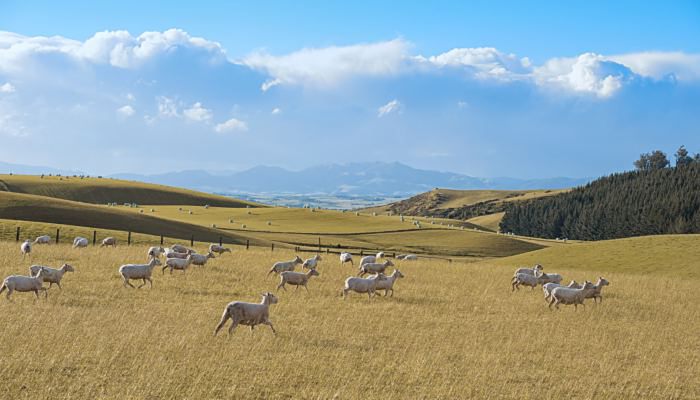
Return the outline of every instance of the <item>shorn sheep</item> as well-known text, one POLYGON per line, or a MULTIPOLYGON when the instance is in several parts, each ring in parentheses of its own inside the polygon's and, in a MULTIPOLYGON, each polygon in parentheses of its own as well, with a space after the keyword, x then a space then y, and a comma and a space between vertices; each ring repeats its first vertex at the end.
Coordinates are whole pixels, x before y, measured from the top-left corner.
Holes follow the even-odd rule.
POLYGON ((274 272, 278 274, 285 271, 294 271, 296 264, 303 264, 303 260, 297 255, 294 260, 283 262, 276 262, 272 267, 268 273, 268 275, 274 272))
POLYGON ((515 274, 511 280, 512 291, 519 290, 520 286, 530 286, 532 291, 541 281, 540 280, 542 273, 538 271, 534 276, 528 273, 519 273, 515 274))
MULTIPOLYGON (((542 285, 543 292, 545 301, 549 303, 549 298, 553 289, 557 287, 561 287, 563 285, 556 283, 552 282, 549 282, 542 285)), ((581 288, 582 286, 574 280, 572 280, 567 287, 572 288, 581 288)))
POLYGON ((187 248, 187 247, 177 244, 170 246, 170 249, 175 252, 182 253, 187 253, 190 249, 187 248))
POLYGON ((77 236, 79 237, 75 237, 73 243, 72 247, 75 248, 84 248, 88 246, 89 244, 89 242, 87 238, 81 237, 77 236))
POLYGON ((163 247, 159 246, 153 246, 148 249, 147 256, 150 258, 160 258, 161 254, 165 253, 165 249, 163 247))
POLYGON ((405 261, 416 261, 418 259, 417 255, 413 254, 408 254, 403 257, 404 262, 405 261))
POLYGON ((350 277, 345 280, 345 284, 344 288, 342 292, 343 299, 346 298, 349 291, 353 291, 359 293, 367 293, 370 299, 375 293, 377 286, 377 284, 386 279, 385 275, 380 273, 375 277, 370 278, 350 277))
POLYGON ((152 281, 151 277, 153 268, 157 265, 161 265, 159 258, 151 258, 148 264, 130 264, 122 265, 119 269, 119 273, 123 279, 123 283, 125 287, 129 286, 135 288, 129 281, 140 279, 144 282, 137 288, 143 287, 148 281, 149 285, 149 288, 152 288, 152 281))
POLYGON ((32 265, 30 268, 30 276, 34 277, 38 275, 40 271, 44 270, 42 275, 43 279, 43 282, 50 282, 48 289, 50 289, 54 283, 62 290, 61 284, 60 283, 63 277, 66 272, 74 272, 75 270, 71 265, 64 263, 60 269, 56 269, 49 267, 37 265, 32 265))
POLYGON ((354 266, 352 256, 350 253, 344 252, 340 254, 340 262, 341 266, 348 262, 353 266, 354 266))
POLYGON ((51 239, 52 238, 48 235, 41 235, 43 236, 38 236, 34 241, 33 243, 36 244, 49 244, 51 239))
POLYGON ((318 264, 318 262, 323 260, 322 259, 321 257, 318 253, 311 258, 305 260, 302 265, 302 269, 315 269, 318 264))
POLYGON ((26 256, 31 254, 32 248, 32 244, 31 240, 28 239, 24 241, 20 247, 23 258, 26 256))
POLYGON ((272 331, 276 336, 276 332, 269 318, 269 305, 278 303, 278 298, 268 291, 262 295, 262 300, 259 304, 235 301, 230 303, 226 306, 220 321, 214 331, 214 337, 230 318, 232 321, 230 328, 229 326, 228 334, 231 335, 236 327, 240 324, 250 326, 251 334, 255 325, 262 324, 270 326, 272 331))
POLYGON ((318 276, 321 274, 316 270, 312 268, 308 272, 304 273, 291 271, 285 271, 280 274, 280 282, 276 289, 278 290, 281 288, 286 291, 285 283, 286 284, 294 285, 298 289, 299 286, 303 286, 308 293, 308 288, 307 286, 308 282, 312 276, 318 276))
POLYGON ((370 263, 362 265, 359 272, 358 276, 362 276, 366 274, 384 273, 385 270, 390 266, 394 266, 391 260, 387 260, 383 263, 370 263))
POLYGON ((542 273, 540 277, 539 278, 539 283, 542 284, 551 283, 555 283, 560 284, 563 279, 563 278, 560 274, 546 273, 542 273))
MULTIPOLYGON (((384 290, 384 296, 386 297, 389 291, 391 293, 391 297, 393 297, 394 289, 393 291, 393 286, 395 282, 398 278, 404 278, 404 276, 397 268, 392 274, 386 277, 386 279, 379 281, 376 286, 375 290, 384 290)), ((374 275, 369 278, 374 279, 379 275, 374 275)))
POLYGON ((537 275, 539 273, 537 272, 542 272, 543 268, 541 264, 536 264, 535 266, 531 268, 527 268, 523 267, 516 270, 514 274, 514 276, 520 273, 525 274, 537 275))
POLYGON ((376 263, 378 259, 382 258, 385 254, 383 252, 379 252, 375 255, 370 255, 362 257, 360 261, 360 267, 364 264, 371 263, 376 263))
POLYGON ((167 258, 165 264, 162 268, 162 273, 164 274, 165 269, 170 268, 170 274, 172 274, 173 270, 177 269, 178 270, 182 270, 184 274, 186 270, 192 262, 192 256, 190 253, 185 259, 177 258, 167 258))
POLYGON ((45 272, 42 268, 35 277, 16 275, 9 276, 5 278, 0 289, 0 295, 4 290, 8 291, 6 295, 7 299, 10 300, 10 296, 14 291, 21 292, 34 292, 38 300, 39 296, 38 291, 44 291, 45 297, 46 299, 48 295, 47 289, 43 287, 43 280, 45 272))
POLYGON ((109 246, 116 247, 116 238, 112 237, 107 237, 102 240, 100 247, 105 247, 109 246))
POLYGON ((171 251, 172 250, 168 250, 164 254, 166 259, 173 258, 185 259, 186 258, 192 253, 188 251, 188 252, 183 253, 171 251))
POLYGON ((579 304, 585 307, 584 300, 589 293, 594 290, 595 286, 590 281, 586 281, 582 288, 577 289, 565 287, 557 287, 552 290, 550 297, 549 308, 553 305, 559 310, 559 304, 569 305, 574 304, 576 311, 579 304))
POLYGON ((599 277, 597 282, 594 286, 592 290, 586 294, 585 298, 593 298, 595 303, 599 300, 601 304, 602 302, 602 294, 601 292, 603 287, 609 285, 609 281, 602 277, 599 277))
POLYGON ((191 254, 191 263, 194 265, 200 266, 204 266, 207 262, 210 259, 215 258, 214 254, 211 252, 209 252, 205 255, 195 254, 191 254))
POLYGON ((226 252, 227 252, 231 253, 231 249, 215 244, 210 244, 209 248, 209 252, 214 253, 221 255, 226 252))

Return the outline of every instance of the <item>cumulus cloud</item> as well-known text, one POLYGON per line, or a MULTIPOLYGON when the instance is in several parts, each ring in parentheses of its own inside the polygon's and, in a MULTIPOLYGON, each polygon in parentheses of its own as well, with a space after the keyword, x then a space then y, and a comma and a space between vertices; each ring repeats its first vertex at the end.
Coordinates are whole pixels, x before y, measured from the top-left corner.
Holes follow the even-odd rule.
POLYGON ((281 109, 279 108, 274 108, 271 112, 271 114, 275 115, 281 113, 281 109))
POLYGON ((345 46, 334 46, 322 48, 307 48, 286 55, 278 56, 271 55, 265 52, 255 52, 244 58, 241 63, 253 69, 267 73, 272 78, 263 84, 261 88, 264 92, 277 85, 288 84, 323 86, 333 86, 345 80, 360 76, 384 76, 396 74, 401 70, 402 64, 408 55, 409 43, 401 39, 396 39, 391 41, 345 46))
POLYGON ((191 107, 184 110, 183 115, 187 120, 198 122, 207 122, 213 118, 213 114, 211 110, 204 108, 200 102, 195 102, 191 107))
POLYGON ((243 121, 239 120, 235 118, 232 118, 224 122, 217 124, 214 128, 215 132, 220 133, 224 133, 238 131, 247 131, 248 129, 247 124, 243 121))
POLYGON ((157 100, 158 116, 162 118, 166 118, 179 117, 180 115, 178 110, 178 106, 175 99, 164 96, 160 96, 155 99, 157 100))
POLYGON ((0 93, 14 93, 16 89, 15 88, 11 83, 7 82, 1 85, 0 86, 0 93))
POLYGON ((681 52, 642 52, 608 56, 607 59, 624 65, 630 68, 633 72, 642 76, 657 79, 663 79, 671 76, 680 81, 696 81, 700 80, 700 54, 689 54, 681 52))
POLYGON ((127 118, 132 116, 133 114, 134 116, 135 111, 133 107, 129 105, 125 105, 117 109, 116 111, 119 116, 127 118))
POLYGON ((490 47, 481 47, 477 48, 456 48, 435 56, 425 57, 420 55, 414 58, 420 63, 428 63, 440 68, 463 68, 473 73, 475 77, 508 80, 524 77, 531 72, 531 64, 528 58, 519 58, 513 54, 505 54, 494 48, 490 47))
POLYGON ((378 108, 378 117, 382 117, 392 113, 400 113, 403 107, 403 105, 396 99, 395 99, 378 108))
POLYGON ((601 98, 606 98, 611 96, 621 89, 624 83, 634 79, 634 74, 627 66, 608 60, 603 56, 593 53, 585 53, 575 58, 558 58, 549 60, 541 67, 536 68, 534 72, 534 78, 537 84, 543 86, 550 86, 574 92, 593 94, 601 98))

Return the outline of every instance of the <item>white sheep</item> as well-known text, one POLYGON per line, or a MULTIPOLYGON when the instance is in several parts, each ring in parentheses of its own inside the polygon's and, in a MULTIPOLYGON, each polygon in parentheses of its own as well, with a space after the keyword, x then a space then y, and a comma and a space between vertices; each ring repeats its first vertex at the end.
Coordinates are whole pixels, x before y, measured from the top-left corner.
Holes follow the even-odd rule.
POLYGON ((231 249, 215 244, 210 244, 209 248, 209 252, 216 253, 220 255, 221 255, 225 252, 227 252, 231 253, 231 249))
POLYGON ((159 246, 153 246, 148 249, 147 256, 150 258, 159 258, 161 254, 165 253, 165 249, 163 247, 159 246))
POLYGON ((148 282, 151 289, 152 287, 152 281, 151 277, 153 268, 157 265, 161 265, 159 258, 151 258, 148 264, 130 264, 122 265, 119 269, 119 273, 123 279, 124 287, 129 286, 136 289, 129 281, 132 279, 140 279, 144 282, 137 288, 140 288, 148 282))
POLYGON ((274 272, 278 274, 285 271, 294 271, 296 264, 303 264, 303 260, 297 255, 294 260, 283 262, 276 262, 272 267, 268 273, 268 275, 274 272))
POLYGON ((541 272, 537 271, 535 275, 527 273, 518 273, 511 279, 512 291, 519 290, 519 286, 530 286, 532 291, 540 282, 540 278, 543 274, 541 272))
POLYGON ((380 259, 385 257, 385 253, 382 251, 381 251, 377 253, 375 257, 377 258, 375 259, 380 259))
POLYGON ((44 270, 42 275, 43 279, 43 282, 50 282, 48 289, 50 289, 54 283, 62 290, 61 284, 60 283, 63 276, 66 272, 74 272, 75 270, 71 265, 64 263, 60 269, 56 269, 44 266, 36 265, 32 265, 30 268, 30 276, 34 277, 38 275, 40 271, 44 270))
POLYGON ((367 263, 376 263, 378 259, 382 258, 384 256, 384 252, 379 252, 375 255, 370 255, 362 257, 360 261, 360 266, 367 263))
POLYGON ((190 254, 194 254, 190 251, 184 253, 176 252, 175 252, 170 249, 171 250, 165 252, 164 254, 166 259, 171 258, 176 258, 183 259, 187 258, 190 254))
POLYGON ((297 272, 291 271, 285 271, 280 274, 280 282, 277 288, 278 291, 281 287, 286 291, 285 283, 286 284, 294 285, 298 289, 299 286, 303 286, 308 293, 307 283, 312 276, 318 276, 321 274, 316 270, 312 268, 306 273, 297 272))
MULTIPOLYGON (((562 285, 558 283, 550 282, 549 282, 542 285, 543 292, 545 301, 549 303, 549 298, 553 289, 557 287, 561 287, 562 285)), ((580 288, 583 286, 574 280, 572 280, 567 287, 572 288, 580 288)))
POLYGON ((559 274, 546 273, 542 273, 539 279, 539 283, 542 284, 551 283, 555 283, 560 284, 563 279, 563 277, 559 274))
POLYGON ((215 337, 219 331, 230 318, 232 323, 228 330, 229 336, 239 324, 250 326, 251 333, 255 325, 262 324, 269 325, 273 332, 276 336, 276 332, 271 321, 269 319, 269 306, 278 302, 278 298, 268 291, 262 295, 263 297, 261 303, 251 303, 235 301, 230 303, 226 306, 220 321, 216 327, 214 333, 215 337))
POLYGON ((202 266, 204 266, 209 259, 214 258, 215 258, 214 254, 212 252, 209 252, 205 255, 195 254, 191 254, 191 263, 195 265, 202 266))
POLYGON ((400 254, 395 256, 395 259, 399 260, 403 260, 406 256, 406 254, 400 254))
POLYGON ((31 240, 28 239, 24 241, 20 247, 23 258, 27 255, 30 255, 32 250, 32 244, 31 240))
POLYGON ((302 269, 315 269, 318 264, 318 262, 322 260, 321 256, 318 253, 311 258, 305 260, 302 264, 302 269))
POLYGON ((353 277, 349 277, 345 280, 345 284, 344 288, 342 292, 343 299, 346 298, 349 291, 353 291, 359 293, 367 293, 369 299, 375 294, 376 288, 378 283, 386 279, 385 275, 380 273, 376 277, 368 278, 353 277))
POLYGON ((191 250, 190 249, 184 246, 177 244, 170 246, 170 249, 175 252, 182 253, 186 253, 191 250))
POLYGON ((541 264, 536 264, 535 266, 531 268, 527 268, 525 267, 519 268, 515 271, 514 276, 520 273, 527 274, 536 275, 537 272, 542 272, 543 268, 541 264))
POLYGON ((585 298, 593 298, 595 303, 599 299, 601 304, 602 302, 602 294, 601 292, 603 287, 609 285, 609 281, 602 277, 599 277, 597 282, 594 286, 592 290, 586 294, 585 298))
POLYGON ((108 237, 103 239, 101 244, 100 247, 104 247, 109 246, 116 247, 116 238, 112 237, 108 237))
POLYGON ((87 238, 82 237, 78 236, 79 237, 75 237, 73 243, 72 247, 75 248, 83 248, 88 246, 89 244, 89 242, 87 238))
POLYGON ((552 290, 550 297, 549 308, 553 305, 559 310, 559 304, 563 304, 568 305, 573 304, 576 310, 579 303, 585 307, 584 300, 589 293, 594 290, 594 286, 590 281, 586 281, 582 288, 577 289, 565 287, 557 287, 552 290))
POLYGON ((38 276, 32 277, 17 275, 8 276, 4 280, 0 289, 0 293, 7 289, 8 291, 6 296, 9 301, 11 295, 14 291, 21 292, 34 292, 38 300, 39 296, 38 291, 44 291, 45 297, 46 299, 48 295, 47 289, 43 287, 43 279, 45 272, 41 269, 37 275, 38 276))
POLYGON ((391 260, 387 260, 383 263, 370 263, 362 265, 359 270, 358 276, 362 276, 365 274, 371 274, 382 273, 390 266, 394 266, 391 260))
POLYGON ((403 257, 404 262, 405 261, 416 261, 418 259, 417 255, 413 254, 408 254, 403 257))
POLYGON ((178 258, 167 258, 165 264, 162 268, 162 273, 164 274, 165 269, 169 268, 172 275, 173 269, 182 270, 184 274, 186 270, 192 262, 192 253, 184 259, 178 258))
MULTIPOLYGON (((395 269, 392 274, 386 277, 386 279, 379 281, 376 286, 375 290, 384 290, 384 296, 386 297, 389 291, 391 291, 391 297, 393 297, 394 290, 393 289, 394 282, 399 278, 404 278, 404 275, 397 269, 395 269)), ((379 275, 374 275, 369 278, 374 279, 379 275)))
POLYGON ((49 235, 41 235, 43 236, 39 236, 34 240, 33 244, 50 244, 51 238, 49 235))
POLYGON ((343 265, 348 262, 350 262, 354 267, 352 256, 351 254, 346 252, 342 252, 340 255, 340 264, 343 265))

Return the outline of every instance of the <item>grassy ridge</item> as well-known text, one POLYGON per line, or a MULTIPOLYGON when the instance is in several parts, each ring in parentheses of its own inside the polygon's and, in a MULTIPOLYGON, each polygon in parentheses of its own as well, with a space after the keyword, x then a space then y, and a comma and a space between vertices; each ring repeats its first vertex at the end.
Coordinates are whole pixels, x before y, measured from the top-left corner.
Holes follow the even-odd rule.
POLYGON ((0 175, 0 191, 5 191, 43 196, 95 204, 104 204, 114 202, 121 204, 125 203, 150 204, 197 205, 202 206, 206 204, 224 207, 261 207, 262 205, 255 203, 222 196, 215 195, 167 186, 104 178, 84 178, 48 176, 16 175, 0 175))
POLYGON ((161 235, 188 240, 193 234, 197 240, 206 241, 217 241, 221 235, 227 243, 244 243, 246 238, 234 232, 226 232, 190 223, 166 220, 144 214, 129 212, 116 208, 76 202, 32 195, 4 192, 0 192, 0 219, 9 219, 81 226, 103 229, 137 232, 152 235, 161 235))
MULTIPOLYGON (((271 307, 271 318, 279 334, 275 337, 265 325, 252 331, 240 326, 231 338, 211 335, 225 305, 231 300, 258 301, 261 292, 274 289, 278 280, 264 276, 273 261, 293 258, 293 253, 256 250, 234 252, 215 259, 205 267, 171 275, 155 272, 153 289, 123 289, 116 270, 121 263, 144 261, 145 246, 117 249, 72 249, 62 246, 38 246, 31 262, 52 265, 68 262, 78 270, 65 276, 62 290, 51 289, 48 301, 33 302, 33 294, 17 294, 14 303, 0 298, 2 358, 3 395, 7 398, 104 399, 193 398, 313 399, 502 398, 596 398, 695 399, 700 397, 700 377, 695 349, 700 347, 699 275, 679 277, 663 252, 653 261, 667 273, 649 276, 634 272, 635 261, 622 258, 605 275, 610 281, 603 304, 575 312, 571 307, 555 313, 546 309, 540 291, 510 293, 511 267, 423 260, 398 265, 406 277, 397 283, 394 297, 371 300, 357 294, 344 301, 338 297, 344 279, 356 271, 324 259, 319 267, 321 275, 311 280, 308 294, 302 289, 279 293, 280 303, 271 307)), ((26 272, 31 261, 22 262, 14 243, 0 243, 0 276, 26 272)), ((566 278, 592 278, 600 273, 579 267, 559 270, 566 278)), ((683 243, 662 245, 684 252, 683 243)))

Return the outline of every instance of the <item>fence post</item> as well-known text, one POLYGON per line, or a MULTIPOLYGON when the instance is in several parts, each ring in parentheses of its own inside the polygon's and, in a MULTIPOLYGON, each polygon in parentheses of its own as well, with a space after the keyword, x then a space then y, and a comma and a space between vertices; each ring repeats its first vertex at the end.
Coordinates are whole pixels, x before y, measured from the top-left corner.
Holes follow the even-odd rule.
POLYGON ((160 235, 160 245, 162 246, 164 244, 164 240, 163 235, 160 235))
POLYGON ((190 243, 191 241, 191 247, 195 246, 194 245, 194 235, 192 235, 191 238, 190 243))
POLYGON ((272 243, 271 246, 271 251, 274 251, 274 243, 272 243))
POLYGON ((250 249, 249 248, 249 241, 247 238, 246 243, 246 250, 250 249))
POLYGON ((222 238, 223 237, 219 236, 219 246, 222 246, 223 245, 222 238))
POLYGON ((128 232, 127 245, 129 245, 131 244, 131 231, 128 232))
POLYGON ((361 256, 365 255, 363 254, 363 250, 360 251, 360 256, 361 256))
POLYGON ((20 229, 22 229, 18 226, 16 230, 16 241, 18 242, 20 239, 20 229))
POLYGON ((59 243, 60 233, 60 228, 57 228, 56 233, 55 243, 57 244, 59 243))
POLYGON ((97 245, 96 244, 96 237, 97 233, 95 229, 93 232, 93 246, 97 245))
POLYGON ((330 252, 329 248, 326 248, 326 253, 329 254, 330 252))

